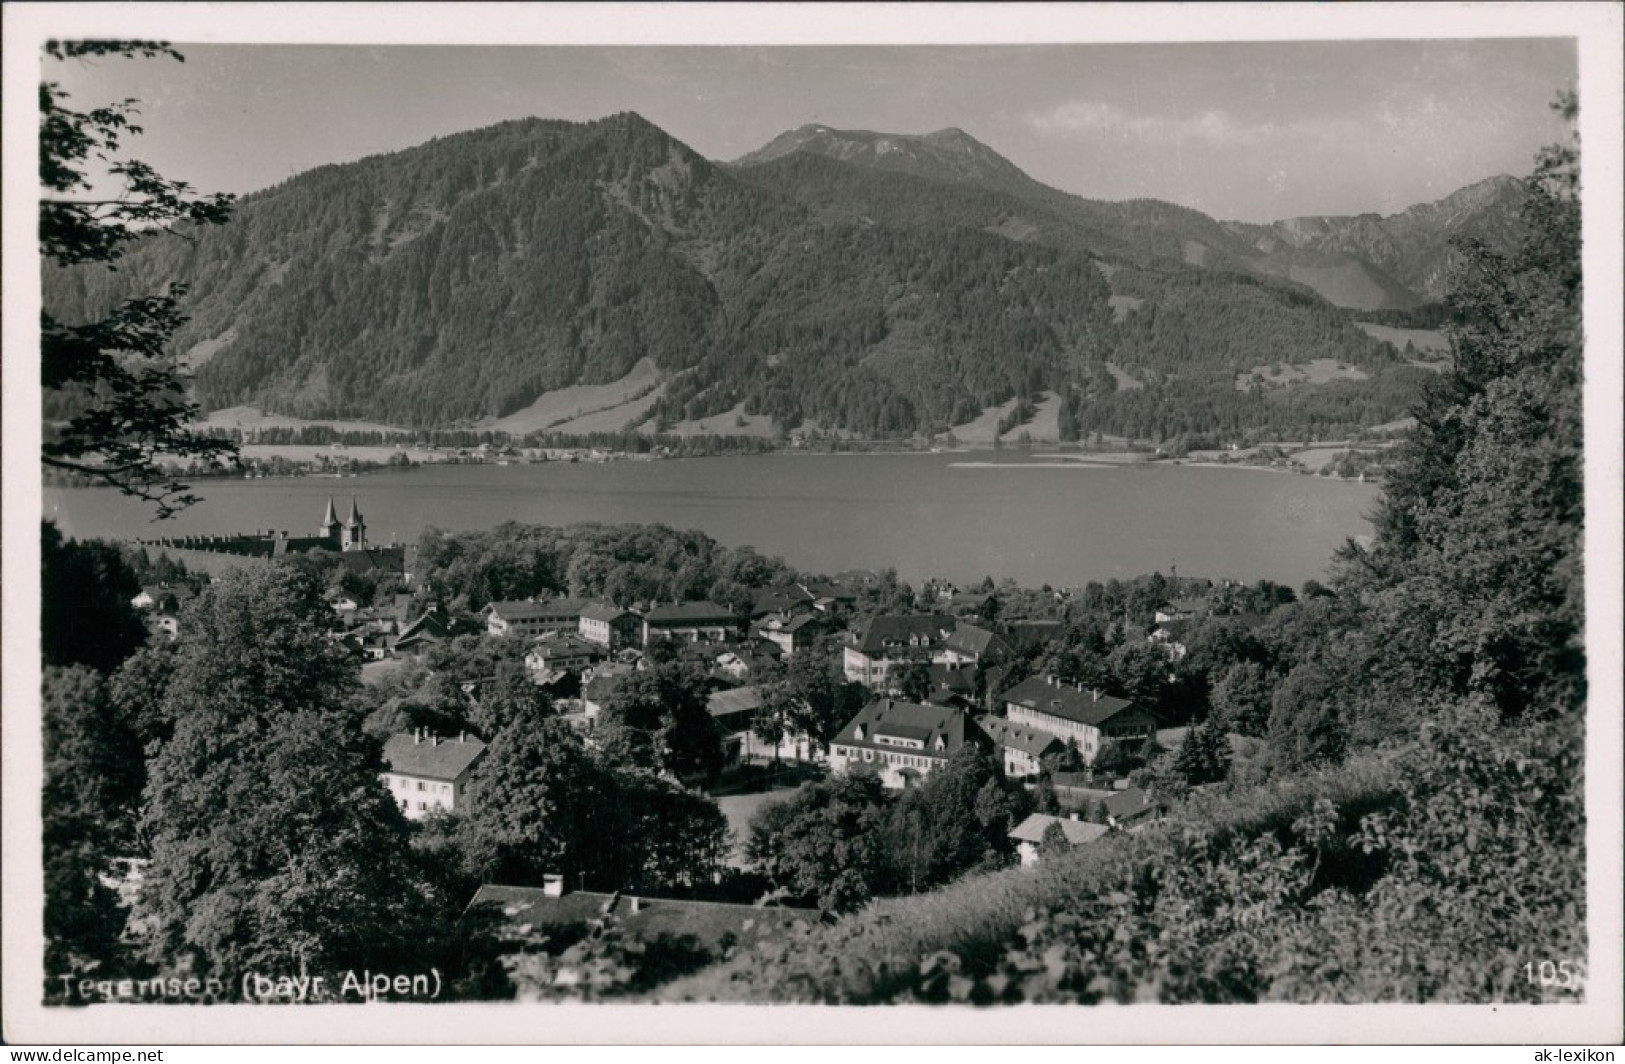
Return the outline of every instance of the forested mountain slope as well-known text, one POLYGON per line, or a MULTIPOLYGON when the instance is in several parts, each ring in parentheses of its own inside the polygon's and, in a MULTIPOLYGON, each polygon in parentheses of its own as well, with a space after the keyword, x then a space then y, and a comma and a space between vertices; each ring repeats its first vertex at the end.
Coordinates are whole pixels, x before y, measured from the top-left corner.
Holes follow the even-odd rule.
POLYGON ((618 381, 645 357, 659 370, 663 390, 644 427, 745 409, 791 429, 806 422, 868 436, 940 433, 1010 399, 1043 391, 1064 396, 1076 429, 1161 438, 1184 432, 1332 432, 1400 417, 1416 394, 1417 372, 1302 285, 1253 268, 1248 240, 1197 212, 1149 200, 1105 205, 1043 186, 958 129, 920 137, 796 131, 734 166, 715 165, 632 113, 582 124, 529 119, 439 139, 406 151, 316 169, 242 200, 228 225, 147 240, 111 272, 99 267, 47 271, 45 300, 60 320, 89 320, 125 298, 181 283, 189 321, 175 336, 175 351, 195 369, 195 395, 209 409, 246 404, 281 414, 443 428, 502 417, 561 387, 618 381), (1352 367, 1347 379, 1284 389, 1237 389, 1237 378, 1260 364, 1321 359, 1352 367), (1120 393, 1106 362, 1128 369, 1146 387, 1120 393))

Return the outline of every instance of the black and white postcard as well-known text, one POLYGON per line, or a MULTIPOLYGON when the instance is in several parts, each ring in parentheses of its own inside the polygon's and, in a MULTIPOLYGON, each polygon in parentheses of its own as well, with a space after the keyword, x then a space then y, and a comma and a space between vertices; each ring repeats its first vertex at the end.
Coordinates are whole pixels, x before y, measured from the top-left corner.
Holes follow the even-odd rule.
POLYGON ((1620 7, 1577 5, 6 5, 5 16, 5 1039, 30 1043, 702 1042, 1617 1043, 1621 1036, 1620 7))

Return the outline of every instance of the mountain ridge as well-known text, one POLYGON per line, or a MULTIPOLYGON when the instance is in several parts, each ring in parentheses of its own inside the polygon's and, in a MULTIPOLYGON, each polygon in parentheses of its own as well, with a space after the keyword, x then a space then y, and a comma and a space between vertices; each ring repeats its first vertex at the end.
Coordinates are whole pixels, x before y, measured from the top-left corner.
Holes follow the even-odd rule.
POLYGON ((229 225, 141 243, 119 271, 47 271, 46 298, 65 321, 104 311, 120 299, 178 281, 189 286, 176 353, 196 355, 196 395, 209 409, 249 404, 290 416, 355 418, 424 427, 490 423, 559 388, 617 382, 647 358, 663 382, 644 429, 741 410, 791 429, 804 421, 869 436, 944 432, 1018 396, 1062 396, 1072 429, 1156 437, 1255 430, 1267 425, 1356 426, 1398 417, 1415 387, 1391 347, 1368 338, 1304 284, 1248 268, 1245 240, 1199 212, 1150 200, 1106 205, 1041 185, 960 128, 907 137, 808 126, 781 136, 766 161, 714 163, 632 111, 585 123, 528 117, 446 136, 401 151, 316 168, 243 198, 229 225), (1277 393, 1236 392, 1236 375, 1260 363, 1321 358, 1359 366, 1368 378, 1277 393), (1119 393, 1108 361, 1149 386, 1119 393))
POLYGON ((1372 212, 1344 216, 1324 215, 1298 216, 1263 225, 1235 222, 1222 223, 1232 232, 1269 256, 1277 255, 1276 240, 1295 250, 1357 258, 1406 288, 1420 302, 1437 302, 1443 298, 1453 257, 1449 244, 1456 237, 1477 237, 1507 245, 1518 236, 1517 211, 1523 203, 1523 182, 1503 173, 1467 185, 1438 200, 1417 204, 1387 216, 1372 212))
POLYGON ((1306 215, 1260 224, 1215 219, 1189 207, 1149 198, 1113 202, 1094 200, 1038 183, 993 149, 955 127, 922 135, 843 130, 813 123, 787 132, 729 164, 737 168, 760 167, 796 153, 819 154, 855 165, 906 172, 946 183, 969 184, 1018 196, 1037 208, 1076 215, 1081 223, 1119 243, 1115 250, 1102 243, 1092 251, 1120 250, 1122 230, 1135 228, 1160 235, 1150 246, 1155 253, 1200 266, 1235 269, 1303 284, 1336 304, 1354 309, 1407 309, 1442 298, 1452 257, 1447 244, 1453 236, 1486 234, 1502 244, 1516 236, 1509 220, 1521 202, 1521 181, 1506 174, 1481 179, 1438 200, 1413 205, 1387 218, 1373 211, 1352 216, 1306 215), (955 167, 934 145, 945 138, 981 165, 955 167))

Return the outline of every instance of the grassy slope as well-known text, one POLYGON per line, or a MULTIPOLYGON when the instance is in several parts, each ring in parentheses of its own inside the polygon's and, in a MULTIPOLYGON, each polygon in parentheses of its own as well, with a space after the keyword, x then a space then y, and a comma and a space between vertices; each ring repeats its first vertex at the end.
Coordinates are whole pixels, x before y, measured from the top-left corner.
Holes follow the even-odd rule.
MULTIPOLYGON (((505 417, 482 422, 479 427, 519 434, 556 428, 594 413, 620 407, 637 397, 648 394, 660 381, 661 374, 650 359, 644 358, 635 365, 630 373, 618 381, 602 385, 577 385, 544 393, 528 406, 505 417)), ((627 411, 614 424, 611 429, 620 429, 631 414, 627 411)), ((590 431, 582 428, 560 431, 590 431)))
MULTIPOLYGON (((793 1001, 835 1003, 871 1003, 907 998, 922 960, 943 951, 954 953, 967 972, 990 971, 1037 911, 1068 908, 1074 900, 1099 897, 1136 867, 1165 858, 1168 848, 1167 833, 1181 828, 1168 823, 1143 832, 1111 837, 1030 869, 1017 868, 973 876, 923 895, 882 900, 834 925, 815 928, 803 939, 763 947, 668 985, 653 996, 662 1001, 793 1001)), ((1284 833, 1319 797, 1332 800, 1350 827, 1371 810, 1391 804, 1398 793, 1397 778, 1387 762, 1373 755, 1335 769, 1257 786, 1214 791, 1192 801, 1178 818, 1196 830, 1218 836, 1284 833)))
MULTIPOLYGON (((1058 424, 1060 397, 1052 393, 1043 393, 1043 397, 1036 404, 1036 413, 1030 421, 1012 429, 1002 437, 1005 442, 1013 442, 1025 431, 1033 441, 1057 441, 1059 433, 1058 424)), ((976 419, 961 425, 954 426, 951 431, 956 439, 964 443, 990 445, 997 437, 998 422, 1013 410, 1018 400, 1012 399, 1002 404, 985 409, 976 419)))

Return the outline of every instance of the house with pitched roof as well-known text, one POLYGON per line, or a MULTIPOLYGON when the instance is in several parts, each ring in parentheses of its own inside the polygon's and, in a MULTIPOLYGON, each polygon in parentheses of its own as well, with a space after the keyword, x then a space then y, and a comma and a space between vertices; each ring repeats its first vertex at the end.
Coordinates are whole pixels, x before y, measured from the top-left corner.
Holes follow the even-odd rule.
POLYGON ((1134 787, 1113 794, 1102 802, 1109 824, 1126 829, 1136 827, 1157 819, 1162 814, 1162 805, 1143 788, 1134 787))
POLYGON ((384 747, 384 783, 408 819, 421 819, 438 810, 452 812, 465 809, 467 804, 466 790, 474 768, 486 751, 486 744, 462 732, 457 739, 443 739, 424 728, 411 733, 398 733, 390 737, 384 747))
POLYGON ((708 713, 726 738, 750 731, 763 704, 759 686, 746 686, 715 691, 707 696, 708 713))
POLYGON ((581 676, 582 687, 581 698, 584 717, 589 721, 595 720, 623 680, 638 670, 634 664, 619 662, 604 662, 592 666, 584 670, 581 676))
POLYGON ((847 680, 880 689, 889 687, 891 673, 897 666, 915 662, 930 663, 941 653, 945 641, 957 623, 954 618, 941 614, 877 615, 850 635, 843 651, 843 670, 847 680))
POLYGON ((649 610, 643 618, 643 645, 646 647, 659 640, 671 640, 695 643, 703 642, 712 643, 724 642, 736 637, 740 628, 739 614, 727 607, 710 601, 696 601, 656 606, 649 610))
POLYGON ((1170 599, 1158 605, 1154 612, 1154 620, 1158 625, 1176 621, 1188 621, 1207 615, 1211 610, 1212 604, 1209 596, 1192 596, 1188 597, 1170 599))
POLYGON ((1037 776, 1043 770, 1042 758, 1065 755, 1066 743, 1054 734, 1032 726, 1013 723, 1006 719, 985 714, 974 718, 977 724, 998 750, 1002 767, 1007 778, 1016 779, 1037 776))
POLYGON ((524 659, 525 668, 534 675, 555 672, 579 672, 605 656, 605 648, 578 635, 569 633, 560 635, 543 635, 528 650, 524 659))
POLYGON ((792 613, 811 610, 815 597, 798 584, 757 590, 752 597, 751 615, 754 620, 778 613, 792 613))
POLYGON ((1059 825, 1068 844, 1072 846, 1082 845, 1098 840, 1110 832, 1108 826, 1082 821, 1074 816, 1069 818, 1033 813, 1009 833, 1009 838, 1016 841, 1021 866, 1028 867, 1040 861, 1040 849, 1045 834, 1052 825, 1059 825))
POLYGON ((1144 739, 1153 734, 1159 722, 1157 716, 1129 700, 1104 694, 1100 690, 1062 682, 1052 675, 1031 677, 1006 691, 1000 696, 1006 707, 1006 719, 1012 724, 1023 725, 1050 733, 1065 741, 1074 740, 1085 761, 1093 762, 1104 739, 1144 739))
POLYGON ((556 598, 542 601, 528 600, 491 602, 486 608, 487 630, 490 634, 499 636, 516 635, 532 637, 550 633, 558 634, 579 632, 581 612, 585 604, 580 600, 569 598, 556 598))
POLYGON ((639 644, 641 637, 642 619, 639 614, 610 604, 598 603, 589 603, 581 607, 578 633, 583 638, 613 651, 639 644))
POLYGON ((871 771, 876 773, 888 789, 905 789, 917 784, 932 772, 946 765, 967 742, 975 742, 976 735, 965 712, 957 708, 880 699, 863 708, 830 743, 830 768, 836 772, 871 771))
POLYGON ((401 629, 391 645, 391 651, 395 656, 420 655, 431 646, 445 642, 450 636, 450 629, 436 608, 431 606, 427 611, 401 629))
POLYGON ((942 642, 941 650, 932 659, 944 664, 985 666, 1007 661, 1013 656, 1013 649, 1007 640, 997 632, 963 621, 958 621, 942 642))
POLYGON ((810 612, 772 614, 757 623, 756 630, 760 637, 778 646, 784 657, 788 658, 806 650, 831 628, 830 622, 824 615, 810 612))

